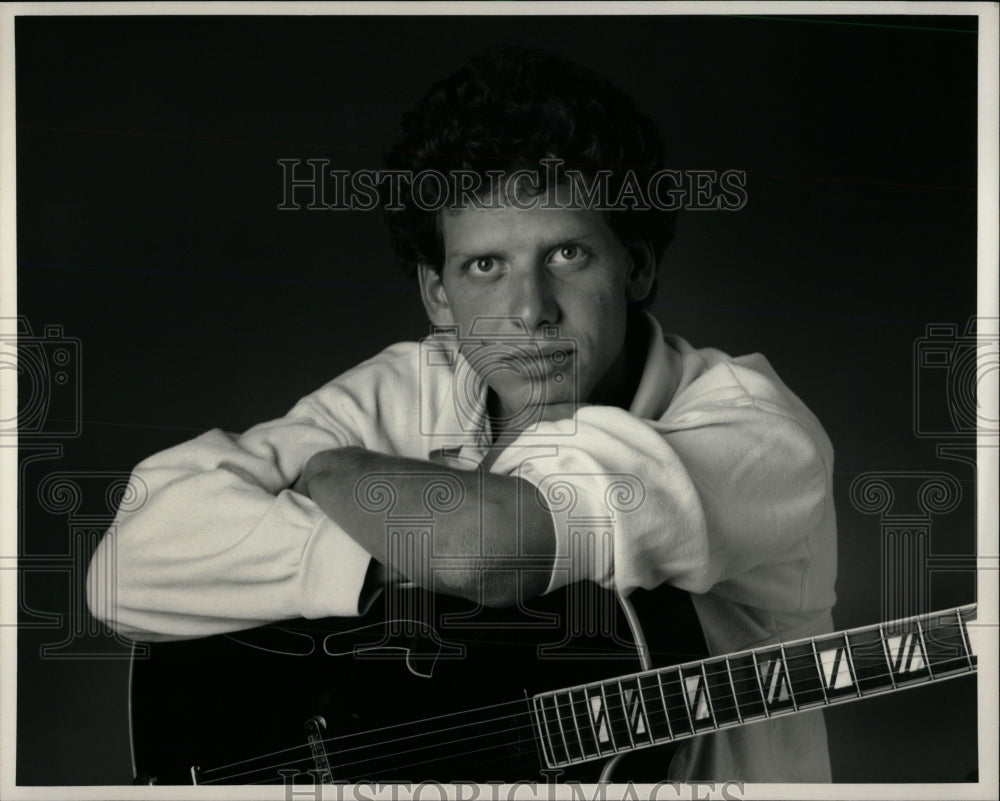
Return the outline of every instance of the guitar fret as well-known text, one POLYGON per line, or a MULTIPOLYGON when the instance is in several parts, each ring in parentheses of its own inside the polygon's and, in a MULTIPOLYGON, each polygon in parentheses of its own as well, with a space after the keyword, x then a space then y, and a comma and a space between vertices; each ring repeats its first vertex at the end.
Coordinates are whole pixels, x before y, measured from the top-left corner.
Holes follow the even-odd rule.
POLYGON ((765 717, 770 718, 771 716, 760 675, 759 663, 757 658, 756 649, 751 654, 754 666, 754 672, 757 679, 758 688, 759 688, 764 711, 765 717))
POLYGON ((757 668, 751 652, 741 653, 730 656, 728 663, 731 669, 739 714, 742 720, 750 721, 767 717, 762 691, 761 693, 757 668))
POLYGON ((571 689, 568 693, 569 703, 576 735, 580 748, 580 752, 583 758, 588 758, 587 750, 584 745, 579 725, 578 718, 574 704, 573 697, 573 692, 571 689))
POLYGON ((889 675, 893 689, 896 690, 895 672, 888 649, 885 632, 883 627, 880 623, 877 628, 879 633, 885 657, 889 675))
POLYGON ((564 737, 557 738, 556 734, 561 734, 562 728, 559 709, 558 698, 556 693, 552 693, 547 697, 551 704, 550 716, 555 718, 555 723, 557 728, 553 728, 550 723, 550 744, 554 759, 560 764, 565 764, 570 757, 565 741, 564 737), (562 753, 559 752, 560 742, 563 749, 562 753))
POLYGON ((928 620, 926 629, 922 627, 924 652, 928 667, 934 678, 942 678, 955 673, 964 673, 974 668, 962 631, 960 614, 957 610, 938 616, 936 620, 928 620))
POLYGON ((694 720, 687 696, 687 692, 686 681, 682 670, 678 669, 678 674, 681 692, 681 698, 692 733, 696 731, 694 720))
POLYGON ((794 694, 787 660, 784 652, 783 645, 779 643, 757 651, 756 653, 760 667, 760 678, 765 691, 765 700, 768 712, 772 715, 797 711, 797 702, 794 694))
POLYGON ((878 626, 861 629, 844 634, 848 644, 860 696, 890 691, 896 688, 891 666, 888 661, 884 636, 878 626))
POLYGON ((666 703, 666 708, 675 737, 681 736, 687 733, 693 734, 697 731, 693 724, 685 696, 686 689, 680 668, 672 668, 661 672, 660 676, 666 703))
POLYGON ((817 658, 817 652, 813 640, 801 642, 784 643, 784 654, 795 710, 803 710, 814 706, 826 704, 826 695, 821 668, 817 658))
POLYGON ((961 610, 957 610, 956 614, 958 621, 959 630, 964 651, 970 668, 974 668, 976 663, 973 658, 973 654, 967 626, 961 610))
POLYGON ((814 638, 810 638, 813 653, 823 695, 825 704, 829 705, 830 701, 826 689, 826 681, 824 672, 820 660, 818 650, 817 650, 814 638))
POLYGON ((600 683, 600 689, 603 705, 604 714, 609 740, 614 753, 618 753, 619 749, 615 741, 613 727, 604 684, 600 683))
POLYGON ((795 692, 791 680, 791 675, 789 671, 787 658, 783 643, 779 643, 782 664, 783 664, 787 681, 788 690, 793 706, 793 710, 797 711, 799 707, 795 696, 795 692))
POLYGON ((886 651, 889 656, 890 665, 896 684, 928 681, 933 678, 926 654, 926 645, 923 641, 918 619, 901 621, 899 632, 885 640, 886 651))
POLYGON ((625 712, 626 732, 628 736, 630 744, 633 749, 635 748, 635 743, 632 731, 630 711, 626 706, 625 692, 621 680, 618 680, 617 683, 622 703, 622 707, 625 712))
POLYGON ((661 673, 659 670, 656 674, 657 684, 664 711, 664 715, 667 725, 670 738, 674 739, 674 733, 670 718, 663 686, 661 678, 661 673))
POLYGON ((740 706, 733 679, 730 661, 727 655, 725 659, 726 670, 730 687, 732 691, 734 700, 734 706, 739 722, 743 723, 743 717, 740 706))
POLYGON ((916 620, 917 630, 918 644, 923 655, 924 662, 927 668, 930 679, 934 679, 934 674, 928 654, 927 647, 924 638, 923 630, 919 618, 916 620))
POLYGON ((646 722, 646 731, 649 736, 650 742, 651 744, 656 742, 656 741, 653 731, 652 721, 649 715, 645 702, 641 678, 637 677, 637 691, 643 715, 646 722))
POLYGON ((557 694, 553 694, 552 698, 553 702, 553 707, 556 720, 559 730, 566 756, 567 762, 572 760, 561 717, 559 703, 557 694))
POLYGON ((719 727, 718 721, 715 713, 710 691, 710 687, 705 665, 704 659, 701 663, 701 671, 704 682, 704 688, 709 710, 712 720, 714 728, 718 729, 719 727))
POLYGON ((736 724, 740 721, 740 716, 737 699, 734 691, 730 673, 725 657, 708 659, 703 662, 703 672, 707 682, 708 697, 717 729, 736 724))
POLYGON ((544 759, 551 765, 557 764, 553 750, 552 750, 548 732, 548 723, 545 715, 544 702, 541 696, 535 698, 536 724, 539 729, 539 738, 542 748, 544 759))
POLYGON ((598 754, 602 753, 601 743, 595 724, 594 717, 592 713, 592 707, 591 700, 586 687, 584 687, 583 691, 585 707, 587 714, 587 718, 593 734, 595 744, 598 754))
POLYGON ((622 693, 624 716, 630 739, 634 747, 640 747, 646 744, 647 739, 651 742, 656 742, 651 731, 652 723, 647 716, 643 695, 640 674, 621 678, 619 684, 622 693))
POLYGON ((845 653, 848 663, 849 671, 850 671, 856 692, 857 697, 861 697, 862 693, 857 672, 854 665, 849 637, 846 633, 843 635, 845 643, 845 653))
POLYGON ((635 690, 630 686, 635 680, 635 676, 625 676, 605 683, 608 698, 609 718, 616 734, 616 745, 623 751, 633 750, 644 743, 642 736, 648 729, 635 690))

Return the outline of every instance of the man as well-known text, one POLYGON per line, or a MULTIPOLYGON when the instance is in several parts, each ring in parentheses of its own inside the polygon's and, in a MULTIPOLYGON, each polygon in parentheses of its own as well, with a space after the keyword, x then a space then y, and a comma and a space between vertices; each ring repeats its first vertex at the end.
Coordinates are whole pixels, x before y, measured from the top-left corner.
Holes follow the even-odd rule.
MULTIPOLYGON (((395 248, 419 283, 423 304, 437 333, 424 342, 394 345, 303 399, 284 417, 235 436, 215 429, 142 462, 132 478, 145 503, 120 515, 88 575, 92 610, 124 635, 139 639, 204 636, 288 618, 358 615, 386 582, 401 580, 500 607, 579 581, 591 580, 622 594, 667 583, 690 592, 712 654, 830 631, 836 558, 831 446, 821 426, 759 354, 734 358, 666 334, 644 309, 654 298, 658 262, 673 233, 674 211, 637 202, 631 186, 648 187, 665 164, 655 128, 620 91, 583 69, 543 53, 511 49, 484 58, 438 83, 404 120, 404 138, 386 157, 393 172, 381 198, 395 248), (431 473, 450 476, 464 501, 437 518, 426 551, 403 557, 386 538, 384 515, 358 492, 366 476, 394 475, 397 504, 420 503, 422 486, 405 478, 431 473), (569 518, 555 502, 559 487, 572 493, 576 518, 607 517, 609 498, 624 478, 637 501, 615 518, 612 542, 574 549, 569 518), (119 568, 115 588, 103 569, 113 548, 119 568), (454 182, 425 180, 428 173, 461 178, 454 182)), ((822 716, 813 712, 699 737, 678 753, 665 779, 830 780, 822 716)))

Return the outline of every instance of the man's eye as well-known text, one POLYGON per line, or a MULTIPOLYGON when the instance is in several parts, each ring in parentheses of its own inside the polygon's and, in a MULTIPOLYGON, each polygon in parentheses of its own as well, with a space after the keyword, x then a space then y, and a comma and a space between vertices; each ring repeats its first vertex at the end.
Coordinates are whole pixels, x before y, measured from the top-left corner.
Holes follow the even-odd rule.
POLYGON ((582 246, 575 244, 567 244, 558 248, 553 255, 553 260, 560 263, 571 262, 577 262, 583 259, 587 254, 582 246))
POLYGON ((467 266, 467 269, 470 269, 480 273, 487 273, 493 270, 495 266, 495 260, 491 257, 480 257, 470 261, 467 266))

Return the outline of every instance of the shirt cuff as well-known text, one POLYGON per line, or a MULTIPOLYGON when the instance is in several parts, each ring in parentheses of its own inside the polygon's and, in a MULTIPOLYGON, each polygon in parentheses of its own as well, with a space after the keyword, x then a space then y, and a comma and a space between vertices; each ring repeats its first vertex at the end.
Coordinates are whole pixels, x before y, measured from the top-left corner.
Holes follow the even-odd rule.
POLYGON ((591 580, 608 589, 614 589, 614 555, 621 522, 619 513, 625 509, 617 504, 624 500, 628 505, 643 490, 634 483, 634 477, 624 474, 602 473, 596 464, 581 472, 578 457, 568 465, 564 461, 553 458, 526 459, 525 453, 518 475, 536 487, 551 513, 556 541, 556 550, 552 573, 546 594, 578 581, 591 580))
POLYGON ((357 617, 365 612, 361 604, 361 596, 371 558, 370 554, 345 533, 336 523, 322 514, 304 550, 300 572, 301 584, 301 615, 308 619, 332 616, 343 617, 357 617))
POLYGON ((550 511, 556 543, 553 568, 546 594, 579 580, 591 580, 606 588, 614 588, 614 555, 616 538, 624 515, 638 508, 644 500, 644 488, 634 475, 615 470, 597 460, 581 444, 575 419, 542 424, 553 431, 547 441, 561 444, 531 445, 529 437, 520 439, 505 450, 493 465, 492 472, 520 477, 534 486, 550 511))

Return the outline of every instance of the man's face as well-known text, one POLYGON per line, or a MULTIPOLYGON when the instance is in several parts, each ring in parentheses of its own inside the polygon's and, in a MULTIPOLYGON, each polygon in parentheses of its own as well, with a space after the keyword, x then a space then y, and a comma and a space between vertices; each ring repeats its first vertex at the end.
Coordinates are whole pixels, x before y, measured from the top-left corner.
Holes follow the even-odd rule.
POLYGON ((521 209, 506 204, 490 209, 472 207, 442 213, 441 223, 445 255, 440 277, 428 267, 421 267, 420 274, 424 303, 433 324, 458 326, 464 353, 499 399, 501 416, 519 416, 527 406, 538 408, 534 420, 558 420, 572 415, 578 404, 590 398, 598 384, 624 362, 622 351, 625 339, 627 299, 640 299, 648 291, 652 278, 650 267, 635 270, 633 261, 599 212, 577 208, 541 208, 540 202, 535 208, 521 209))

